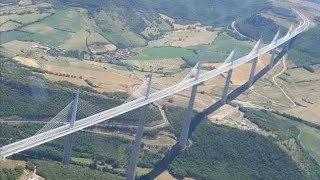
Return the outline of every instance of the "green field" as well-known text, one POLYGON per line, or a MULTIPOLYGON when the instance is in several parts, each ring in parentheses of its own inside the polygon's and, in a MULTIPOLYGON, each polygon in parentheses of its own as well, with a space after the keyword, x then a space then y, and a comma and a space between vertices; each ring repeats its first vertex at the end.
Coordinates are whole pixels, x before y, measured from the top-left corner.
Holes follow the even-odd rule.
POLYGON ((195 57, 189 57, 185 58, 186 61, 191 64, 197 62, 201 59, 205 62, 224 62, 224 61, 228 56, 232 50, 236 48, 236 56, 239 57, 243 56, 250 52, 252 48, 253 44, 249 42, 245 41, 240 41, 233 38, 225 33, 221 33, 211 45, 201 45, 193 47, 199 54, 195 57))
POLYGON ((39 42, 43 44, 54 46, 60 46, 67 50, 73 50, 86 51, 86 39, 89 35, 89 31, 92 32, 98 32, 100 31, 94 22, 94 21, 89 18, 87 10, 80 8, 66 8, 68 9, 59 10, 53 15, 40 21, 41 22, 34 23, 22 28, 23 31, 29 32, 30 33, 18 38, 19 40, 30 41, 35 41, 39 42))
POLYGON ((315 128, 299 123, 298 127, 300 130, 301 131, 299 136, 298 137, 299 140, 304 147, 317 162, 320 163, 320 130, 315 128))
POLYGON ((46 34, 34 33, 26 33, 22 35, 17 38, 18 40, 27 41, 32 41, 39 42, 44 44, 53 46, 57 46, 61 45, 64 41, 71 37, 71 34, 67 32, 58 30, 56 30, 54 31, 46 34), (51 38, 48 38, 49 37, 51 38))
POLYGON ((51 16, 40 22, 40 24, 43 24, 47 26, 52 27, 56 29, 59 29, 72 32, 76 32, 83 28, 81 25, 82 21, 82 13, 73 8, 69 8, 69 9, 57 11, 53 16, 51 16))
POLYGON ((94 161, 92 159, 88 158, 82 158, 76 157, 72 157, 71 160, 72 162, 79 163, 83 164, 88 165, 92 164, 94 161))
POLYGON ((145 49, 139 54, 138 55, 131 58, 129 59, 136 60, 157 60, 166 59, 183 57, 187 57, 191 58, 195 56, 195 53, 190 49, 183 48, 169 47, 157 47, 153 48, 147 48, 145 49))
POLYGON ((0 32, 0 44, 4 44, 6 43, 17 39, 17 37, 21 36, 25 33, 18 31, 11 31, 7 32, 0 32))
POLYGON ((10 31, 15 29, 23 25, 20 24, 12 21, 7 21, 7 22, 1 25, 0 28, 0 32, 10 31))
POLYGON ((102 30, 102 35, 107 39, 114 44, 115 44, 120 47, 131 46, 143 46, 147 44, 146 40, 140 35, 132 30, 129 26, 128 23, 125 18, 130 18, 128 17, 123 17, 124 15, 120 12, 116 10, 110 10, 106 11, 102 11, 98 13, 95 19, 95 23, 96 22, 98 27, 102 30))
POLYGON ((16 14, 7 16, 6 18, 10 19, 11 20, 15 21, 22 24, 26 24, 30 23, 35 22, 46 17, 50 15, 50 13, 34 13, 30 14, 24 14, 20 15, 16 14))

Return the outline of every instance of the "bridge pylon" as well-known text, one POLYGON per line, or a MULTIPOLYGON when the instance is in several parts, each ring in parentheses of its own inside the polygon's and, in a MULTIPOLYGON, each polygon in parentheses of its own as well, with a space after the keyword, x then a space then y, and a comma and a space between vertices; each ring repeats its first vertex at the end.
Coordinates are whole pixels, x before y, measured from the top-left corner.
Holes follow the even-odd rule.
POLYGON ((284 48, 286 52, 289 51, 293 44, 296 39, 296 37, 295 37, 291 39, 290 39, 286 44, 284 48))
MULTIPOLYGON (((136 170, 139 157, 144 129, 145 122, 147 117, 147 105, 146 105, 142 107, 141 112, 140 118, 138 124, 137 131, 133 146, 130 156, 129 163, 126 176, 126 180, 134 180, 136 175, 136 170)), ((152 77, 152 73, 151 73, 148 79, 148 82, 146 91, 145 100, 148 100, 151 92, 152 77)))
MULTIPOLYGON (((223 92, 221 101, 224 105, 227 101, 227 98, 229 86, 230 86, 231 80, 233 69, 230 69, 228 72, 228 73, 226 81, 223 92)), ((233 50, 225 61, 225 63, 227 63, 230 65, 228 66, 233 65, 235 54, 235 50, 233 50)))
MULTIPOLYGON (((62 162, 63 165, 69 165, 70 163, 72 151, 72 147, 74 139, 74 133, 73 133, 69 135, 68 135, 65 141, 64 148, 64 152, 62 162)), ((79 90, 77 90, 76 95, 76 97, 74 101, 73 102, 73 107, 72 111, 70 124, 69 128, 73 128, 75 124, 77 114, 79 99, 79 90)))
MULTIPOLYGON (((255 72, 258 60, 258 57, 256 57, 256 58, 252 60, 252 66, 249 79, 248 84, 247 84, 249 87, 252 86, 254 80, 255 72)), ((259 48, 261 41, 262 38, 261 37, 254 47, 250 53, 251 54, 257 54, 259 50, 259 48)))
MULTIPOLYGON (((179 139, 179 144, 181 148, 185 148, 187 145, 189 131, 192 117, 194 104, 195 103, 195 99, 197 91, 197 89, 198 85, 194 85, 193 87, 192 85, 192 89, 191 96, 189 102, 188 109, 185 122, 179 139)), ((197 64, 197 69, 196 73, 195 80, 198 80, 200 71, 200 63, 197 64)))
MULTIPOLYGON (((272 69, 274 65, 274 62, 276 54, 276 48, 275 48, 271 50, 271 54, 272 54, 269 65, 269 69, 272 69)), ((270 44, 271 46, 277 43, 277 42, 279 38, 280 33, 280 29, 279 29, 275 36, 270 44)))

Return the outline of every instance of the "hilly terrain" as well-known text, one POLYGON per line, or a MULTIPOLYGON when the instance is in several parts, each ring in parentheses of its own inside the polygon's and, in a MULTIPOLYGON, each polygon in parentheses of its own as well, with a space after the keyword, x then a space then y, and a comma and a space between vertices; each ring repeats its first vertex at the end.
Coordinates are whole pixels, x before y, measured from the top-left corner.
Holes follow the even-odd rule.
MULTIPOLYGON (((148 116, 137 171, 137 178, 142 179, 290 179, 320 179, 320 161, 319 146, 320 138, 319 117, 320 100, 319 87, 320 64, 318 43, 320 39, 320 4, 315 0, 302 1, 236 0, 223 1, 217 0, 177 0, 173 1, 131 0, 124 1, 106 0, 0 0, 0 147, 31 136, 47 127, 45 123, 56 118, 64 119, 62 123, 69 123, 71 102, 74 98, 76 90, 80 89, 80 101, 77 120, 125 103, 143 95, 138 92, 148 76, 153 72, 152 93, 182 81, 198 61, 202 62, 201 73, 205 73, 221 66, 228 55, 234 49, 238 58, 249 53, 258 39, 262 37, 262 46, 267 45, 279 29, 284 36, 292 23, 296 27, 300 20, 291 8, 295 8, 305 14, 311 21, 311 28, 296 38, 288 55, 281 58, 278 64, 246 91, 214 112, 207 111, 220 100, 226 77, 226 73, 199 85, 190 134, 189 147, 177 152, 177 144, 185 117, 190 94, 190 89, 148 105, 148 116)), ((61 165, 65 137, 14 155, 5 161, 0 161, 0 180, 14 179, 31 176, 36 165, 38 175, 46 179, 124 179, 140 113, 137 109, 76 133, 70 166, 61 165)), ((242 87, 247 81, 251 66, 250 62, 234 70, 230 88, 233 93, 242 87)), ((271 54, 267 53, 259 58, 257 74, 268 66, 271 54)))

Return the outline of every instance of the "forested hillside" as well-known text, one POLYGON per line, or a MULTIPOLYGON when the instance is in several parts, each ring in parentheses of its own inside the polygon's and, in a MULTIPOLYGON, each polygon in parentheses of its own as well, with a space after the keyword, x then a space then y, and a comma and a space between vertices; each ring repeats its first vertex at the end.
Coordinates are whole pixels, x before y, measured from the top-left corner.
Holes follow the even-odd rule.
MULTIPOLYGON (((42 76, 43 70, 35 68, 28 68, 20 64, 9 58, 0 55, 1 72, 0 77, 0 92, 1 96, 0 109, 0 118, 3 118, 13 116, 17 116, 23 119, 40 120, 45 120, 48 118, 52 118, 74 99, 76 89, 81 89, 80 97, 90 103, 95 105, 95 107, 101 111, 106 110, 121 104, 129 97, 126 93, 117 92, 111 93, 103 93, 103 96, 98 96, 98 92, 90 88, 79 86, 66 82, 62 82, 54 83, 49 81, 42 76)), ((136 110, 122 115, 115 119, 117 119, 128 122, 134 122, 138 120, 140 110, 136 110)), ((154 121, 161 119, 161 115, 157 108, 150 107, 149 120, 154 121)), ((80 119, 98 112, 92 112, 92 114, 78 114, 78 119, 80 119)))
POLYGON ((177 157, 169 167, 169 171, 175 176, 180 178, 185 177, 191 177, 197 179, 268 179, 320 179, 319 165, 310 156, 300 144, 298 137, 300 131, 294 123, 290 122, 291 120, 281 117, 270 112, 251 109, 242 109, 245 113, 247 118, 257 124, 261 128, 269 132, 273 132, 273 136, 267 137, 253 132, 240 130, 223 126, 215 125, 211 122, 207 121, 201 123, 192 135, 192 146, 186 149, 180 154, 177 157))
POLYGON ((176 19, 180 22, 200 22, 206 25, 219 26, 224 25, 228 25, 234 20, 247 18, 253 14, 260 12, 266 8, 271 7, 271 5, 268 1, 262 0, 257 0, 253 1, 249 0, 231 0, 227 1, 213 0, 201 0, 203 1, 195 0, 174 0, 176 1, 168 0, 159 1, 147 0, 139 0, 147 4, 145 5, 151 7, 158 12, 168 15, 176 19))
POLYGON ((261 36, 263 41, 267 43, 271 41, 279 29, 281 30, 281 36, 285 35, 287 31, 287 29, 283 27, 279 26, 272 20, 264 17, 259 14, 255 14, 250 17, 238 23, 237 22, 237 27, 240 32, 246 36, 247 36, 253 39, 258 40, 261 36))
POLYGON ((319 64, 320 62, 320 46, 314 44, 318 44, 320 41, 320 25, 317 25, 317 26, 304 33, 299 36, 298 36, 293 45, 293 48, 289 53, 290 60, 294 60, 292 61, 299 67, 308 66, 314 64, 319 64))
POLYGON ((14 169, 0 169, 0 180, 13 180, 17 179, 22 175, 23 171, 24 170, 20 167, 18 167, 14 169))
POLYGON ((180 23, 184 23, 199 22, 205 25, 216 26, 224 26, 229 25, 232 21, 244 19, 249 17, 253 14, 260 12, 265 9, 269 9, 273 6, 270 3, 264 0, 251 1, 249 0, 242 1, 238 0, 233 0, 225 2, 216 0, 212 1, 207 0, 201 1, 194 0, 182 1, 184 0, 172 1, 166 0, 162 1, 140 0, 125 1, 107 0, 108 1, 98 0, 85 1, 77 0, 68 0, 66 1, 59 0, 55 1, 50 1, 59 7, 79 7, 87 9, 91 17, 95 22, 101 31, 100 33, 109 41, 115 44, 119 47, 134 46, 142 46, 146 45, 148 40, 156 39, 171 28, 167 22, 159 18, 159 13, 165 14, 175 19, 180 23), (146 28, 151 28, 152 30, 146 32, 146 28))
POLYGON ((60 163, 56 162, 52 162, 40 160, 34 160, 29 162, 28 161, 28 166, 31 170, 35 165, 37 168, 37 172, 40 176, 45 178, 47 180, 51 180, 72 179, 77 179, 104 180, 118 180, 125 179, 118 176, 112 175, 109 173, 104 172, 93 171, 87 168, 85 168, 74 166, 70 166, 68 167, 64 166, 60 163))

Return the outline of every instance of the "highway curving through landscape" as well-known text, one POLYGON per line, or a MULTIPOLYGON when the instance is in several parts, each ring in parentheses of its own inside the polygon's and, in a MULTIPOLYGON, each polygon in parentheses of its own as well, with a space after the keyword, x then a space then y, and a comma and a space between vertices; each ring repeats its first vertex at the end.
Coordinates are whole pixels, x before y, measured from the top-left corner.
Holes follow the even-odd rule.
POLYGON ((259 41, 258 43, 250 54, 247 55, 232 62, 226 63, 222 66, 218 68, 200 75, 198 78, 192 78, 152 94, 150 94, 149 98, 145 100, 145 98, 143 97, 102 112, 76 121, 74 127, 70 128, 68 124, 34 136, 25 139, 5 146, 0 149, 0 157, 4 158, 9 156, 31 148, 45 143, 59 138, 78 131, 91 126, 102 122, 146 105, 166 97, 198 84, 215 77, 239 66, 246 63, 251 61, 257 58, 263 54, 267 53, 281 45, 282 45, 306 30, 309 26, 310 23, 307 17, 295 10, 294 11, 301 17, 302 21, 298 27, 294 31, 291 27, 287 34, 287 35, 277 40, 275 40, 270 44, 260 49, 259 48, 259 41))

